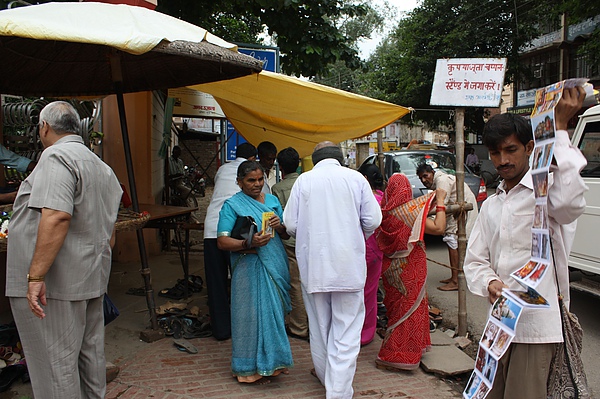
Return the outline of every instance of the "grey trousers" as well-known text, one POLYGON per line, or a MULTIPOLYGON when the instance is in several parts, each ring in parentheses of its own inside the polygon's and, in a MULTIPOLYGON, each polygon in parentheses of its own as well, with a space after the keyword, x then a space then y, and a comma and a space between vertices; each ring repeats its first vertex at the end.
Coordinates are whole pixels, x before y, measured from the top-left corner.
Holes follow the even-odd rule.
POLYGON ((38 319, 30 310, 26 298, 10 297, 12 311, 24 352, 35 398, 46 399, 104 399, 106 388, 106 372, 104 346, 103 296, 94 299, 79 301, 67 301, 48 299, 45 308, 46 318, 38 319))

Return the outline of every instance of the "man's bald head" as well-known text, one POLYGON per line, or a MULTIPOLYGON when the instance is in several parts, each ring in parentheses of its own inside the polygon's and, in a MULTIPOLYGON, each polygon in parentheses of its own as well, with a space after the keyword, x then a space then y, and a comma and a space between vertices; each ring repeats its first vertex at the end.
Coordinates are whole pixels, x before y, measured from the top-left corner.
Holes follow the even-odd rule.
POLYGON ((319 143, 315 147, 312 156, 313 165, 315 165, 321 160, 330 158, 338 160, 341 166, 343 163, 343 155, 342 151, 339 146, 334 143, 330 141, 324 141, 319 143))
POLYGON ((322 141, 316 145, 313 151, 314 152, 322 148, 327 147, 333 147, 337 146, 336 144, 330 141, 322 141))

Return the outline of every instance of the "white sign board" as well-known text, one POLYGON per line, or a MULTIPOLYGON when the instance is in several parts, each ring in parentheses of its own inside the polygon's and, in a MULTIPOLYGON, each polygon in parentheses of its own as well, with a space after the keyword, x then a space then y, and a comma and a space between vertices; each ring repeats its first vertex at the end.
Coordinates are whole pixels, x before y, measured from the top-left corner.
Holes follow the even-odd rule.
POLYGON ((479 107, 498 107, 500 103, 506 67, 506 58, 473 58, 471 59, 437 59, 436 69, 430 104, 444 106, 479 107))
POLYGON ((182 116, 204 118, 226 118, 222 110, 214 98, 209 94, 184 87, 183 88, 168 89, 168 97, 174 98, 175 100, 173 111, 173 116, 182 116))
POLYGON ((535 103, 535 97, 537 90, 538 89, 532 89, 530 90, 522 91, 518 91, 517 96, 517 107, 529 106, 533 106, 535 103))

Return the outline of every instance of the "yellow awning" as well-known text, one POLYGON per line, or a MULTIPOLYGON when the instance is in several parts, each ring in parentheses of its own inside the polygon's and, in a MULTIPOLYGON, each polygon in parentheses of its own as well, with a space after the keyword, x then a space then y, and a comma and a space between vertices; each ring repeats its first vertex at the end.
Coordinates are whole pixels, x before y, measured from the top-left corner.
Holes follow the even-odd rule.
POLYGON ((301 157, 311 154, 316 144, 322 141, 328 140, 336 143, 365 136, 395 121, 409 112, 408 108, 280 74, 264 71, 260 73, 224 81, 189 86, 190 88, 211 94, 218 102, 227 118, 240 133, 250 142, 256 145, 262 141, 271 141, 280 149, 292 146, 299 152, 301 157))

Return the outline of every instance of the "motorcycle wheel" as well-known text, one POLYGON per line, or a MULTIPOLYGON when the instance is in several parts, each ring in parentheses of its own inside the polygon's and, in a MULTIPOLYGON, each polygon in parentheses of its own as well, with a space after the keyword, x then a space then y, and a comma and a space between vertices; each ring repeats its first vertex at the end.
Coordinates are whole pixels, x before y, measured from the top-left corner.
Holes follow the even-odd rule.
MULTIPOLYGON (((196 208, 199 208, 199 205, 194 192, 193 191, 190 195, 192 205, 196 208)), ((186 204, 183 206, 187 206, 187 202, 186 204)))

